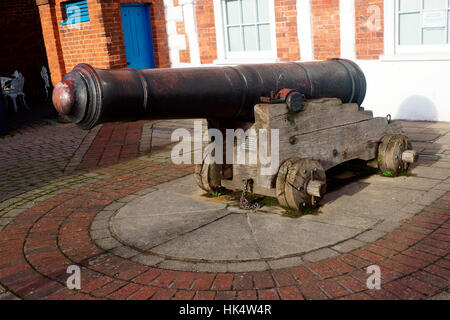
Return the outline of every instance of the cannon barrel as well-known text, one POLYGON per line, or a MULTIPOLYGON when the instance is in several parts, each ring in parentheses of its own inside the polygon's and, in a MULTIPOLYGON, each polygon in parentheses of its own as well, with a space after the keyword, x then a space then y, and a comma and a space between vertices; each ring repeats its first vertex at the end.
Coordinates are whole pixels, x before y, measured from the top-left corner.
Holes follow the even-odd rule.
POLYGON ((340 98, 344 103, 362 103, 366 92, 366 82, 363 72, 354 62, 342 59, 331 59, 326 61, 299 63, 294 62, 284 63, 240 65, 236 66, 135 70, 137 69, 107 70, 97 69, 87 64, 79 64, 56 85, 53 94, 53 102, 56 109, 72 122, 84 129, 89 129, 99 123, 112 121, 146 119, 164 119, 203 118, 221 120, 232 120, 253 121, 253 106, 259 102, 261 97, 268 97, 273 92, 285 88, 294 89, 305 95, 307 99, 330 97, 340 98))

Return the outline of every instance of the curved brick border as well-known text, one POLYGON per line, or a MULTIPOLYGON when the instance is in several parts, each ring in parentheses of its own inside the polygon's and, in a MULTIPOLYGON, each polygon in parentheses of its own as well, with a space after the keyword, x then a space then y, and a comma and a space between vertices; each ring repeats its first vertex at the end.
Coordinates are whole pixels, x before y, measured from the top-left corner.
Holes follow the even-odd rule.
POLYGON ((450 276, 450 192, 445 195, 393 232, 372 243, 346 254, 302 266, 261 272, 235 273, 197 273, 152 268, 103 250, 95 245, 89 236, 89 226, 95 215, 115 200, 192 172, 192 168, 145 161, 134 161, 126 165, 128 169, 117 173, 117 168, 112 167, 102 171, 114 176, 47 199, 27 210, 6 226, 0 233, 0 283, 16 295, 28 299, 233 299, 328 299, 332 298, 355 299, 422 299, 436 294, 448 288, 450 276), (65 286, 67 267, 73 264, 82 265, 82 289, 78 291, 68 290, 65 286), (382 274, 382 290, 367 290, 365 283, 367 276, 364 268, 372 264, 380 265, 382 274))

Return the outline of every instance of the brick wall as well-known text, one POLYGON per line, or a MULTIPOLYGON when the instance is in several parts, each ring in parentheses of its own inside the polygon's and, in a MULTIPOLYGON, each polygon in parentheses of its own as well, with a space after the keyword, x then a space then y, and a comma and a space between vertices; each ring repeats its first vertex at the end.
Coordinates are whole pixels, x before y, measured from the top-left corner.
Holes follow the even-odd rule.
POLYGON ((381 54, 383 54, 384 48, 384 12, 383 7, 384 5, 383 0, 355 0, 355 21, 356 55, 358 59, 378 59, 381 54))
POLYGON ((38 9, 34 0, 24 0, 6 1, 2 0, 0 3, 0 42, 1 46, 0 55, 0 76, 11 76, 16 69, 23 74, 25 78, 25 85, 24 90, 27 95, 37 97, 41 97, 45 96, 44 83, 40 75, 41 68, 43 65, 47 66, 47 62, 44 43, 38 9))
POLYGON ((87 0, 90 20, 82 23, 62 26, 63 16, 62 0, 55 0, 54 6, 47 0, 36 0, 42 3, 39 7, 52 80, 54 84, 58 81, 77 64, 84 62, 99 68, 126 68, 126 55, 121 20, 120 3, 149 3, 152 34, 156 67, 170 67, 164 12, 164 6, 161 0, 87 0))
POLYGON ((217 50, 216 35, 214 15, 214 8, 212 0, 197 0, 195 4, 197 24, 198 39, 199 43, 200 59, 202 64, 211 64, 217 57, 217 50))
POLYGON ((313 41, 314 55, 315 59, 320 60, 340 56, 340 23, 339 4, 339 0, 311 0, 312 31, 313 35, 313 41))
POLYGON ((274 4, 275 6, 276 31, 277 45, 277 50, 278 58, 282 61, 294 61, 300 59, 300 52, 297 29, 297 19, 296 0, 275 0, 274 4))
POLYGON ((152 29, 153 43, 155 59, 155 63, 157 68, 170 68, 170 62, 168 44, 167 34, 166 29, 166 23, 164 9, 164 5, 163 1, 159 0, 153 0, 150 5, 150 15, 152 23, 151 25, 152 29))

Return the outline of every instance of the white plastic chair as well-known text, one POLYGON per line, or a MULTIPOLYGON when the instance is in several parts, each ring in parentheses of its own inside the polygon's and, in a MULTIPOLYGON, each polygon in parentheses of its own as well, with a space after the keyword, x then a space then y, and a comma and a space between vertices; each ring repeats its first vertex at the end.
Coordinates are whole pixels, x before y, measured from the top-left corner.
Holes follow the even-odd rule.
POLYGON ((18 112, 17 99, 20 96, 22 99, 23 104, 29 111, 29 108, 26 103, 25 98, 25 93, 23 92, 24 82, 25 80, 22 74, 16 70, 13 75, 13 79, 11 81, 10 86, 3 88, 3 95, 6 97, 10 97, 13 102, 14 106, 15 112, 18 112))
POLYGON ((48 100, 49 95, 50 81, 47 68, 44 66, 42 66, 40 74, 43 80, 44 80, 45 86, 46 96, 46 100, 48 100))

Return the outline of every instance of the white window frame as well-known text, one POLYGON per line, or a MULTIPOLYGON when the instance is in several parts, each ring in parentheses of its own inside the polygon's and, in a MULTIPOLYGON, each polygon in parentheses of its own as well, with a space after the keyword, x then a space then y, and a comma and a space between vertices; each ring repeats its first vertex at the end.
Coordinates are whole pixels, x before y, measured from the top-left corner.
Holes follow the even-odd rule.
POLYGON ((227 51, 226 34, 224 23, 225 19, 224 4, 225 0, 213 0, 214 4, 214 12, 216 32, 217 51, 218 59, 214 61, 214 64, 230 64, 253 63, 275 62, 278 61, 277 56, 276 28, 274 0, 269 0, 269 8, 270 12, 269 16, 271 44, 271 50, 263 51, 251 51, 231 52, 227 51))
POLYGON ((450 44, 434 45, 399 45, 398 41, 399 29, 398 20, 399 0, 384 0, 384 19, 385 23, 384 36, 384 55, 380 57, 381 60, 390 61, 397 61, 401 60, 408 61, 427 60, 425 61, 434 60, 450 60, 450 44))

